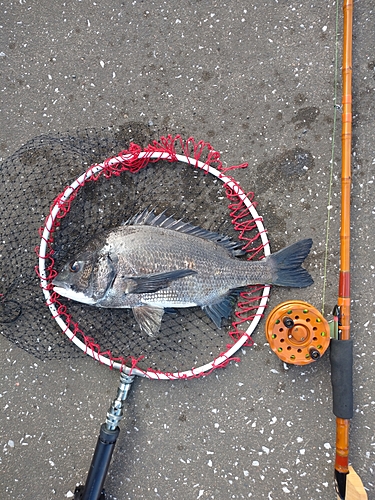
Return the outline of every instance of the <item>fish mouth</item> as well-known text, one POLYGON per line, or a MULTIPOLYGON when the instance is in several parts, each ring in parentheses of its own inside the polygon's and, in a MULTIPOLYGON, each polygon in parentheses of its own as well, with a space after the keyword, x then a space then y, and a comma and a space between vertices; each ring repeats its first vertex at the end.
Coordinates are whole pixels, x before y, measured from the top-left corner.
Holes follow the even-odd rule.
MULTIPOLYGON (((78 302, 90 305, 95 305, 96 301, 92 298, 87 296, 82 292, 78 292, 73 290, 72 289, 65 286, 54 286, 53 287, 53 291, 59 295, 78 302)), ((54 285, 55 281, 52 282, 53 286, 54 285)))
POLYGON ((66 288, 66 283, 65 285, 64 281, 61 280, 60 281, 58 276, 57 276, 52 280, 52 284, 54 287, 65 288, 66 288))

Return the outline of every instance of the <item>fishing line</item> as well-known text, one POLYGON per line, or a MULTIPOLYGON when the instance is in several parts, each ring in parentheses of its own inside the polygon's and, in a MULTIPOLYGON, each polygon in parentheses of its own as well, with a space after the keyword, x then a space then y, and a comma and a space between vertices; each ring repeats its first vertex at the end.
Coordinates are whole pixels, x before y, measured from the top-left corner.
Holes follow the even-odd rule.
POLYGON ((329 236, 330 228, 330 218, 332 207, 332 202, 333 176, 334 167, 335 145, 337 122, 337 112, 339 108, 341 111, 341 106, 337 104, 338 71, 338 65, 339 31, 339 2, 336 0, 335 40, 335 53, 334 76, 334 104, 332 140, 330 168, 329 184, 328 195, 327 216, 325 240, 324 265, 323 276, 322 303, 322 307, 321 311, 324 315, 325 301, 326 297, 327 277, 329 236))

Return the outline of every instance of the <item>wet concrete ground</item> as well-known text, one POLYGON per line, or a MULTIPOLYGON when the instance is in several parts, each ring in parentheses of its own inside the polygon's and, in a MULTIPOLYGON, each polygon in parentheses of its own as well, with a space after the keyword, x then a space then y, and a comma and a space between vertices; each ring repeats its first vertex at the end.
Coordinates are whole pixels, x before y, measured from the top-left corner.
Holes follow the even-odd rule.
MULTIPOLYGON (((3 160, 36 135, 112 126, 123 127, 130 122, 144 125, 155 136, 178 133, 211 142, 227 165, 249 162, 249 168, 232 172, 246 191, 254 191, 274 249, 300 238, 312 237, 315 243, 307 264, 316 284, 302 291, 273 289, 269 310, 285 299, 304 299, 329 314, 336 302, 339 264, 340 170, 340 111, 337 107, 337 127, 334 133, 335 104, 340 104, 340 83, 335 94, 336 6, 334 2, 208 2, 110 2, 7 2, 2 4, 1 61, 2 129, 0 133, 0 152, 3 160), (324 265, 327 219, 329 223, 327 286, 323 304, 324 265), (332 180, 330 171, 333 140, 335 144, 332 180)), ((333 484, 335 424, 331 409, 330 369, 328 355, 311 365, 286 369, 265 343, 264 320, 254 335, 255 347, 242 350, 241 361, 202 379, 171 382, 135 381, 106 486, 108 498, 229 499, 335 499, 333 484)), ((69 498, 76 484, 85 480, 99 428, 118 385, 118 375, 86 357, 41 362, 1 336, 1 468, 0 497, 6 499, 69 498)), ((355 343, 354 386, 355 413, 351 429, 351 463, 362 478, 370 499, 375 498, 375 464, 374 332, 374 253, 371 241, 374 230, 374 135, 373 124, 375 63, 372 1, 354 2, 353 90, 354 94, 352 224, 352 334, 355 343)), ((339 8, 338 36, 340 82, 341 12, 339 8)))

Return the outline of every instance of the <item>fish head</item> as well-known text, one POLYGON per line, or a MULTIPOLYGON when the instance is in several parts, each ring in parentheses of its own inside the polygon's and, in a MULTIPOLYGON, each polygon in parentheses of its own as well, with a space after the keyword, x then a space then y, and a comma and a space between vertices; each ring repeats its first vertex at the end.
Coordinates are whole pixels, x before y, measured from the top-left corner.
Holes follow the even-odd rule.
POLYGON ((53 290, 60 295, 82 303, 93 305, 99 305, 100 301, 104 298, 107 292, 110 288, 115 278, 115 265, 108 252, 102 252, 89 250, 85 250, 65 265, 52 282, 53 290))

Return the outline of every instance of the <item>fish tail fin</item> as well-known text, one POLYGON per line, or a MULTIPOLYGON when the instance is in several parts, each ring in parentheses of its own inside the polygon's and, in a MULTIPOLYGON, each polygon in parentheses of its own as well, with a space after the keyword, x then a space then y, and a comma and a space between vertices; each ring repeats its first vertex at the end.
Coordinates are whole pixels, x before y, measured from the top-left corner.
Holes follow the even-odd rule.
POLYGON ((310 286, 313 282, 313 280, 309 273, 301 266, 303 262, 309 253, 312 245, 312 239, 304 239, 293 244, 273 254, 267 258, 274 276, 272 284, 280 286, 301 288, 310 286))

